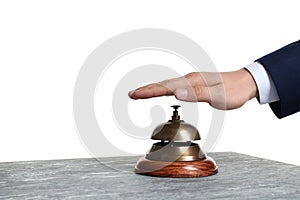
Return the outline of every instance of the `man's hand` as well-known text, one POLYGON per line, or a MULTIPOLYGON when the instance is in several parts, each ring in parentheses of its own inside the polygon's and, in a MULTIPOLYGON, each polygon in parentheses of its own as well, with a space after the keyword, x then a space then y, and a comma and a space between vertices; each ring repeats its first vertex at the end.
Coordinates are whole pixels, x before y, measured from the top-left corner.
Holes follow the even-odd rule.
POLYGON ((175 95, 178 100, 193 102, 206 102, 215 108, 225 110, 238 108, 245 104, 249 100, 257 96, 257 87, 253 78, 247 70, 243 68, 237 71, 217 73, 215 72, 202 72, 204 73, 196 72, 190 73, 182 77, 167 80, 157 83, 150 84, 129 92, 129 97, 133 99, 144 99, 154 97, 175 95))

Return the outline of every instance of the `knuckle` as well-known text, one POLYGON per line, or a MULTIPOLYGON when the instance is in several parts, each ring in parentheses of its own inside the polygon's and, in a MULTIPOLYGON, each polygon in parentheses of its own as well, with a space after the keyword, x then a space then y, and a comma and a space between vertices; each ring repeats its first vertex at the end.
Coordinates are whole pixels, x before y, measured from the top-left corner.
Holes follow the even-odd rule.
POLYGON ((194 79, 198 77, 198 73, 196 72, 193 72, 186 74, 184 77, 188 79, 194 79))
POLYGON ((161 85, 169 89, 170 87, 170 80, 168 79, 169 80, 165 80, 159 83, 161 84, 161 85))
POLYGON ((192 98, 195 98, 199 100, 199 98, 200 100, 203 95, 203 89, 201 87, 195 86, 193 88, 194 94, 193 95, 194 97, 192 98))

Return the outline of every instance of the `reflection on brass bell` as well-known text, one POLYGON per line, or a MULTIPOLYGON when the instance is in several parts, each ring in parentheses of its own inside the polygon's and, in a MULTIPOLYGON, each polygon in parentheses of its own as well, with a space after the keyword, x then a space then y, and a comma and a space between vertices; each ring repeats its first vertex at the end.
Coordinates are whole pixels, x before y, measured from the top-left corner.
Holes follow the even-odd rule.
POLYGON ((144 157, 140 158, 135 167, 135 173, 145 175, 167 177, 195 177, 208 176, 217 173, 217 166, 213 159, 204 154, 197 143, 193 143, 192 141, 201 139, 198 130, 193 126, 181 120, 178 114, 178 108, 181 107, 175 104, 173 114, 171 120, 156 127, 153 132, 151 139, 161 141, 154 143, 149 151, 144 157))

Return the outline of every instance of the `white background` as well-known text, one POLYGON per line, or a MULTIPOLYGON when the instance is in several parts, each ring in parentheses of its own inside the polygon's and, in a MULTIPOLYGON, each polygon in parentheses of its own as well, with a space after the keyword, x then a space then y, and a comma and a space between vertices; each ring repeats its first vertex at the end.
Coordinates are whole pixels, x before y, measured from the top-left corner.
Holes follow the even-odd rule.
MULTIPOLYGON (((120 33, 140 28, 160 28, 172 30, 183 34, 195 41, 207 52, 217 67, 219 71, 228 71, 241 68, 258 58, 291 42, 300 39, 299 21, 300 17, 298 1, 248 1, 155 1, 138 1, 110 1, 104 2, 94 1, 1 1, 0 6, 0 162, 24 160, 59 159, 67 158, 90 157, 80 140, 74 123, 72 107, 74 84, 82 64, 90 53, 99 45, 106 40, 120 33)), ((240 109, 226 112, 226 117, 222 135, 214 151, 233 151, 299 165, 300 155, 299 113, 280 120, 275 117, 268 105, 259 105, 257 101, 253 99, 240 109)), ((141 103, 137 103, 130 101, 130 105, 139 107, 141 103)), ((148 116, 148 112, 140 112, 138 116, 148 116)), ((201 104, 202 109, 208 109, 208 105, 201 104)), ((119 81, 111 73, 111 80, 119 81)), ((130 109, 130 115, 134 117, 134 109, 130 109)), ((163 57, 156 63, 164 62, 163 57)), ((105 96, 105 90, 100 94, 105 96)), ((111 127, 115 126, 112 122, 111 127)))

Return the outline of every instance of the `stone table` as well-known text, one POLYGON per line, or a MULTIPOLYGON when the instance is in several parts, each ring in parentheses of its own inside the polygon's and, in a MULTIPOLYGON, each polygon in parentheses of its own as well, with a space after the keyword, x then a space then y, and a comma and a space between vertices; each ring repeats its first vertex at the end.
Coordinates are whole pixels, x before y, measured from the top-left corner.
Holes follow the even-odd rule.
POLYGON ((220 153, 212 153, 209 155, 215 159, 219 167, 219 173, 213 176, 197 178, 161 178, 138 175, 133 173, 134 166, 139 157, 125 157, 77 159, 42 161, 10 162, 4 163, 0 163, 0 199, 157 199, 258 199, 300 199, 300 167, 293 165, 273 161, 231 152, 222 152, 220 153))

